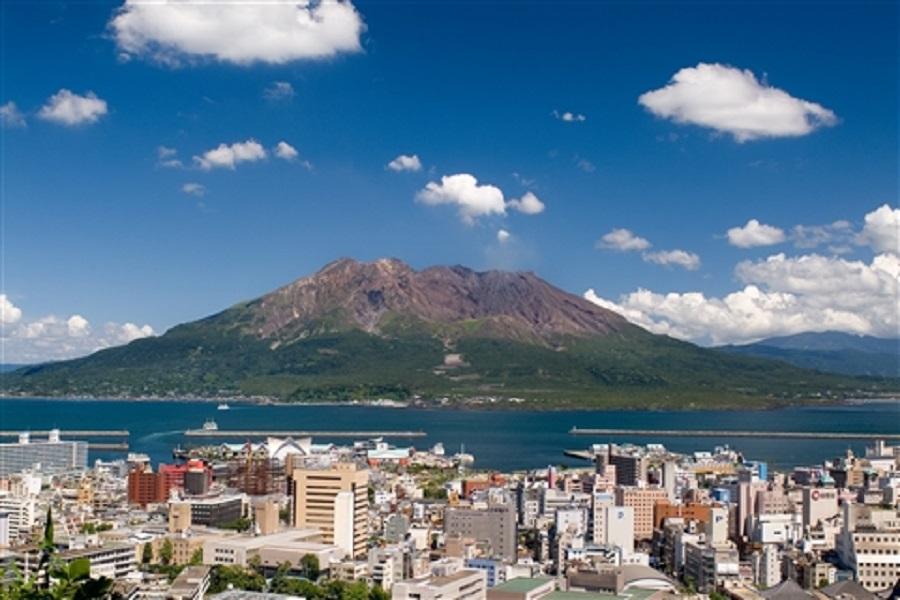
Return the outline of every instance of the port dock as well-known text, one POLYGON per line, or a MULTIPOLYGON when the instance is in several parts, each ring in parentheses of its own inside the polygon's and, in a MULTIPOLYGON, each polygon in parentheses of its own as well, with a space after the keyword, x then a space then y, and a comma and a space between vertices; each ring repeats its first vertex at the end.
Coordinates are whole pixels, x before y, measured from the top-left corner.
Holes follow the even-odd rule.
POLYGON ((760 438, 858 440, 900 440, 900 433, 825 432, 756 431, 750 430, 680 430, 644 429, 583 428, 574 427, 569 430, 570 435, 587 436, 631 436, 654 437, 704 437, 727 438, 760 438))
POLYGON ((252 438, 275 437, 331 437, 367 439, 383 437, 396 438, 413 438, 426 437, 427 433, 423 431, 406 430, 394 431, 366 431, 362 430, 350 431, 316 430, 297 431, 281 430, 235 430, 207 429, 192 429, 185 431, 184 435, 188 437, 219 438, 252 438))
MULTIPOLYGON (((53 430, 58 432, 61 438, 71 439, 76 437, 80 438, 85 437, 129 437, 130 434, 128 430, 53 430)), ((3 430, 0 433, 0 438, 12 438, 17 437, 23 433, 27 433, 31 436, 36 437, 49 437, 51 430, 19 430, 15 431, 3 430)))

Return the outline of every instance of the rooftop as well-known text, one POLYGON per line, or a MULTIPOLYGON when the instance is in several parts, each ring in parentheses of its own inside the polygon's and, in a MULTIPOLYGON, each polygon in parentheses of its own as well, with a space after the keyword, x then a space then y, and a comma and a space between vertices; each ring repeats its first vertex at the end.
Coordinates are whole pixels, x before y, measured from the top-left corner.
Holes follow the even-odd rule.
POLYGON ((519 577, 507 581, 492 588, 494 591, 514 593, 527 593, 534 590, 554 580, 550 577, 539 577, 535 578, 519 577))

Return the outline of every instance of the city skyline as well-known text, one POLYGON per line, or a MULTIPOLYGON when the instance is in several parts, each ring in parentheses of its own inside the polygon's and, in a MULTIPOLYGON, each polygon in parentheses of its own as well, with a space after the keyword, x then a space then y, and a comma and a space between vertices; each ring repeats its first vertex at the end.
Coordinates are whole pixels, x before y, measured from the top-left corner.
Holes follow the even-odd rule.
POLYGON ((806 6, 601 4, 453 6, 326 3, 320 8, 278 7, 299 21, 270 18, 262 7, 238 16, 233 7, 166 7, 110 2, 82 6, 4 4, 2 107, 3 278, 0 301, 5 363, 72 357, 165 330, 274 289, 343 255, 365 260, 394 255, 420 269, 437 263, 535 271, 555 285, 598 302, 651 330, 703 344, 742 342, 801 331, 828 329, 890 337, 897 334, 898 225, 895 3, 806 6))

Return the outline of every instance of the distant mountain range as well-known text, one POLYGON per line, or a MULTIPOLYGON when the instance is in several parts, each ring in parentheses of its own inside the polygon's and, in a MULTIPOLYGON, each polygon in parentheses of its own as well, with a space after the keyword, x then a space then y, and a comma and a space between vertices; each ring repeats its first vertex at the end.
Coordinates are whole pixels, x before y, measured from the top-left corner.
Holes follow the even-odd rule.
POLYGON ((249 302, 241 303, 207 318, 174 327, 160 337, 142 339, 79 359, 29 367, 2 376, 7 393, 56 396, 81 395, 112 397, 258 395, 293 401, 387 398, 467 402, 474 398, 516 399, 508 406, 677 407, 755 406, 881 394, 900 390, 900 379, 859 379, 801 369, 786 363, 708 349, 647 332, 614 313, 550 285, 532 273, 492 271, 477 272, 464 267, 434 267, 418 271, 395 259, 383 259, 368 263, 345 259, 330 263, 316 273, 249 302))
POLYGON ((829 331, 818 333, 802 333, 789 336, 769 338, 752 344, 736 346, 721 346, 721 350, 739 354, 781 360, 800 367, 839 374, 890 377, 900 377, 900 338, 880 338, 829 331))

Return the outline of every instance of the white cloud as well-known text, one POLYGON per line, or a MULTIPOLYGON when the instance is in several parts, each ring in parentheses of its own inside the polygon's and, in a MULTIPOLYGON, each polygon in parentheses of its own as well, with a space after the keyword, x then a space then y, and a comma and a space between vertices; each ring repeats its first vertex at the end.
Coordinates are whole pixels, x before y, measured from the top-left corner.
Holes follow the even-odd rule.
POLYGON ((793 257, 778 254, 758 262, 745 261, 738 264, 735 271, 745 287, 720 298, 707 296, 699 292, 659 294, 645 289, 623 295, 617 303, 601 298, 591 289, 584 295, 587 299, 618 312, 633 322, 654 332, 702 343, 744 343, 767 337, 810 331, 836 330, 862 334, 898 336, 900 258, 891 254, 876 255, 870 263, 812 255, 793 257))
POLYGON ((164 168, 182 168, 183 164, 181 160, 177 158, 177 149, 168 147, 163 145, 157 146, 157 165, 164 168))
MULTIPOLYGON (((109 322, 98 328, 92 327, 89 321, 81 315, 74 314, 65 319, 50 315, 27 321, 20 321, 21 313, 20 309, 16 309, 15 319, 4 321, 0 333, 0 341, 4 348, 6 361, 13 363, 35 363, 72 358, 85 355, 107 347, 124 344, 136 339, 156 335, 150 324, 139 326, 128 321, 124 324, 109 322)), ((11 313, 6 305, 5 296, 0 295, 0 305, 3 309, 4 318, 8 318, 11 313)))
POLYGON ((285 100, 295 97, 295 90, 290 82, 282 81, 274 81, 271 85, 264 89, 263 95, 266 99, 274 101, 285 100))
POLYGON ((770 137, 786 137, 807 135, 819 127, 835 125, 837 118, 832 111, 816 103, 796 98, 786 92, 758 80, 752 72, 720 64, 701 63, 694 67, 680 69, 665 87, 642 94, 638 102, 655 115, 683 124, 692 124, 730 134, 739 142, 770 137))
POLYGON ((600 240, 596 243, 596 248, 613 250, 623 252, 648 250, 652 245, 649 241, 644 238, 637 236, 629 230, 624 228, 617 228, 602 236, 600 240))
POLYGON ((417 172, 422 169, 422 164, 417 154, 405 155, 401 154, 388 163, 387 168, 396 172, 406 171, 417 172))
POLYGON ((457 174, 448 176, 443 176, 440 183, 430 181, 417 195, 417 200, 428 205, 437 205, 448 204, 457 206, 460 218, 467 224, 472 225, 477 218, 495 214, 503 216, 506 212, 506 205, 502 191, 498 187, 487 184, 479 184, 476 178, 470 174, 457 174))
POLYGON ((519 199, 511 199, 507 204, 508 207, 527 215, 534 215, 542 213, 546 207, 544 203, 533 193, 528 191, 519 199))
POLYGON ((569 111, 562 111, 554 110, 552 114, 556 119, 566 122, 582 122, 586 121, 586 116, 582 114, 569 111))
POLYGON ((108 112, 107 102, 101 99, 93 92, 89 91, 83 96, 74 93, 67 89, 60 89, 57 93, 50 97, 38 113, 39 118, 66 126, 74 126, 95 123, 108 112))
POLYGON ((130 322, 127 322, 121 325, 109 324, 112 327, 108 330, 114 337, 118 341, 122 343, 127 343, 134 340, 154 336, 155 334, 153 328, 147 324, 140 326, 130 322))
POLYGON ((12 128, 17 127, 26 127, 26 121, 24 115, 13 101, 10 101, 0 106, 0 123, 4 127, 8 127, 12 128))
POLYGON ((267 158, 267 154, 263 146, 252 139, 242 142, 237 142, 230 145, 223 143, 216 148, 207 151, 199 156, 194 156, 195 163, 204 170, 210 170, 216 168, 222 168, 235 169, 236 165, 242 162, 253 162, 267 158))
POLYGON ((858 238, 859 243, 869 245, 877 252, 884 252, 896 254, 900 254, 900 209, 891 207, 886 204, 865 215, 865 221, 863 229, 858 238))
POLYGON ((66 323, 68 335, 72 337, 82 337, 88 335, 90 332, 90 325, 87 319, 86 319, 80 315, 75 314, 67 319, 66 323))
POLYGON ((365 27, 360 15, 349 1, 329 0, 314 2, 307 0, 269 0, 262 2, 197 2, 190 0, 172 0, 165 2, 138 0, 127 0, 108 24, 123 56, 146 56, 163 64, 174 65, 197 59, 210 59, 241 65, 257 63, 282 64, 297 60, 327 58, 343 52, 361 51, 360 36, 365 27))
POLYGON ((747 248, 772 245, 782 243, 785 239, 785 234, 783 230, 779 228, 761 223, 755 219, 751 219, 742 227, 738 227, 730 228, 727 232, 727 237, 730 244, 737 247, 743 248, 747 248))
POLYGON ((0 294, 0 325, 9 325, 17 323, 21 319, 22 313, 21 309, 14 305, 6 294, 0 294))
POLYGON ((506 242, 511 238, 511 234, 507 230, 503 229, 499 229, 497 232, 497 238, 498 242, 502 244, 506 242))
POLYGON ((693 253, 678 249, 668 250, 642 253, 642 258, 644 261, 666 266, 678 266, 690 270, 697 270, 701 262, 699 256, 693 253))
POLYGON ((291 145, 284 141, 279 141, 275 149, 275 154, 277 157, 287 161, 295 160, 299 155, 298 151, 291 145))
POLYGON ((186 194, 198 197, 203 197, 206 192, 206 187, 199 183, 193 182, 189 182, 182 185, 181 190, 186 194))
POLYGON ((791 240, 796 247, 804 249, 810 249, 825 245, 833 247, 844 247, 854 242, 856 233, 851 223, 845 220, 841 220, 825 225, 796 225, 791 232, 791 240))

